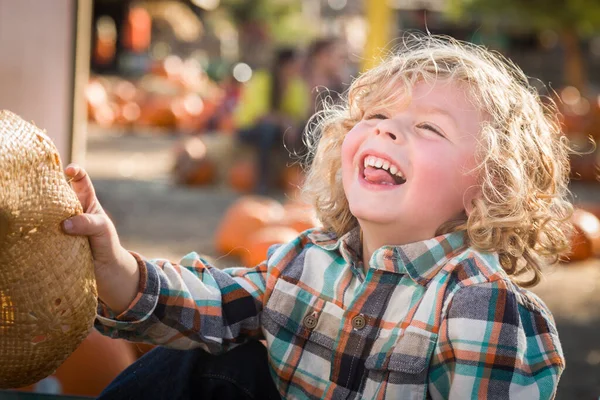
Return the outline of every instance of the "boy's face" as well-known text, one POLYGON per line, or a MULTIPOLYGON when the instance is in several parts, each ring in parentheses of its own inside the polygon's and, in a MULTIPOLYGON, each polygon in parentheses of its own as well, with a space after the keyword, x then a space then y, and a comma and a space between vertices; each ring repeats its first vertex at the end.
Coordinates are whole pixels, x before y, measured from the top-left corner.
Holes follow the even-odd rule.
POLYGON ((470 171, 476 166, 474 153, 480 133, 482 118, 480 111, 470 102, 464 88, 459 84, 447 81, 439 81, 433 84, 421 81, 414 86, 411 101, 394 109, 368 109, 364 118, 347 133, 342 146, 342 176, 344 189, 352 213, 358 220, 366 238, 378 246, 408 243, 432 238, 440 226, 463 211, 478 192, 476 175, 470 171))

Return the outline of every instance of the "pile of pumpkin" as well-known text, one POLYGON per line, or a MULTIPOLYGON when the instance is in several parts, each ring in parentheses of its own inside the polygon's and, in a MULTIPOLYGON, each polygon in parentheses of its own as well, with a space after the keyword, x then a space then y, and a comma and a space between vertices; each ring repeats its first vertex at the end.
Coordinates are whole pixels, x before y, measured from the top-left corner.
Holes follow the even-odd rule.
POLYGON ((295 238, 302 232, 308 229, 319 226, 314 209, 307 204, 297 201, 290 201, 283 203, 268 197, 250 195, 240 197, 226 212, 217 229, 215 237, 215 247, 219 253, 238 257, 244 266, 253 267, 266 260, 268 250, 270 246, 289 242, 295 238))
POLYGON ((120 128, 130 130, 134 128, 158 128, 169 132, 196 133, 206 129, 210 119, 214 116, 224 99, 225 93, 219 85, 210 80, 199 64, 192 59, 184 60, 176 56, 172 55, 156 63, 148 74, 137 80, 128 80, 118 77, 100 76, 92 77, 86 87, 85 94, 89 121, 105 129, 120 128))

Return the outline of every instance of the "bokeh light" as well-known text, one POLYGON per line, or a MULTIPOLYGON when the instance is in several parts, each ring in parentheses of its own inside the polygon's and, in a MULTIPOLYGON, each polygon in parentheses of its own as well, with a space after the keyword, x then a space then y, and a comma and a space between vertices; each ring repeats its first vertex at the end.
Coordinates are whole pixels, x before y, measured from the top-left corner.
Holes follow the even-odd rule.
POLYGON ((250 80, 252 76, 252 70, 250 66, 248 64, 244 63, 239 63, 234 66, 233 71, 233 76, 237 81, 242 83, 246 82, 250 80))

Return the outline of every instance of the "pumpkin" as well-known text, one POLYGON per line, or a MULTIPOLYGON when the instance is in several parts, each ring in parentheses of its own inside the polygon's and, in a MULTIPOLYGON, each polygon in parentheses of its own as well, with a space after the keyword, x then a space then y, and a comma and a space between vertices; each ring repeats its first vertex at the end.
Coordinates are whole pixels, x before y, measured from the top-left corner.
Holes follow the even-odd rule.
POLYGON ((136 123, 142 113, 138 104, 134 102, 127 102, 119 106, 118 113, 115 119, 115 124, 123 126, 131 126, 136 123))
POLYGON ((176 124, 177 130, 186 133, 193 133, 199 131, 201 126, 201 121, 200 117, 205 107, 205 103, 199 95, 194 93, 188 93, 188 94, 173 99, 172 104, 172 109, 176 119, 176 124))
POLYGON ((235 190, 242 193, 250 193, 255 189, 257 182, 257 168, 255 162, 251 159, 243 159, 233 163, 228 172, 228 184, 235 190))
POLYGON ((575 209, 571 221, 574 226, 574 234, 572 238, 572 247, 571 252, 568 257, 569 261, 581 261, 593 257, 600 257, 600 221, 593 213, 580 209, 575 209))
POLYGON ((92 330, 79 346, 54 373, 44 380, 22 389, 24 391, 32 392, 41 391, 42 387, 53 384, 60 387, 60 394, 97 397, 105 387, 125 369, 137 359, 133 344, 121 339, 112 339, 92 330))
POLYGON ((193 186, 198 186, 210 184, 214 183, 217 173, 217 168, 215 164, 212 160, 208 159, 204 159, 196 163, 195 167, 188 177, 186 184, 193 186))
POLYGON ((241 254, 241 259, 244 266, 251 267, 255 266, 266 260, 268 250, 272 245, 286 243, 291 241, 296 238, 299 234, 298 230, 283 226, 267 226, 253 233, 245 245, 241 254))
POLYGON ((227 254, 240 255, 251 234, 262 228, 280 221, 284 213, 283 206, 277 201, 271 198, 260 196, 244 196, 239 199, 227 210, 216 231, 215 238, 215 247, 220 253, 227 254))
POLYGON ((170 129, 176 126, 177 120, 172 108, 171 99, 168 95, 159 95, 155 94, 155 95, 148 97, 145 101, 140 104, 140 113, 139 124, 142 126, 150 126, 170 129))
POLYGON ((293 165, 283 168, 280 178, 280 187, 285 191, 289 193, 295 192, 303 185, 305 176, 302 168, 298 165, 293 165))
POLYGON ((132 82, 125 80, 120 80, 114 84, 112 91, 113 96, 119 104, 124 104, 135 101, 138 95, 136 86, 132 82))
POLYGON ((291 201, 284 204, 284 215, 281 224, 300 232, 319 226, 320 224, 316 216, 314 208, 308 204, 297 201, 291 201))
POLYGON ((175 81, 179 80, 183 67, 183 60, 179 57, 175 55, 169 55, 163 59, 156 61, 151 65, 151 69, 150 71, 153 75, 167 78, 170 80, 175 81))
POLYGON ((175 182, 179 184, 192 185, 203 185, 213 183, 217 175, 217 169, 216 165, 211 159, 207 158, 207 150, 205 145, 201 139, 197 137, 190 137, 175 149, 175 162, 173 172, 175 182))

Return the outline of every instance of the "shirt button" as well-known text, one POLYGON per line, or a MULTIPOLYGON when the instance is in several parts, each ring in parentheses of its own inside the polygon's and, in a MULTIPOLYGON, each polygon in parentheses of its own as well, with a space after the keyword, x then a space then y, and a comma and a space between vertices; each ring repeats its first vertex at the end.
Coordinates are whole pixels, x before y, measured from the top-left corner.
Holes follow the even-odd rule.
POLYGON ((364 316, 362 315, 358 315, 352 318, 352 324, 353 328, 359 330, 363 329, 366 325, 366 320, 364 316))
POLYGON ((310 314, 309 313, 303 320, 303 325, 307 328, 312 330, 313 329, 316 327, 318 319, 316 315, 310 314))

